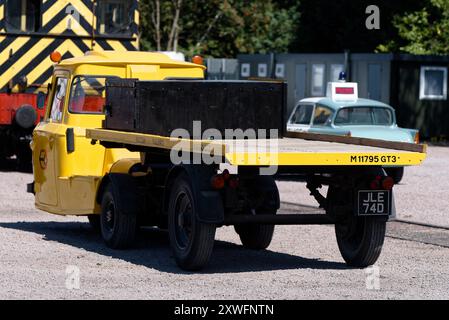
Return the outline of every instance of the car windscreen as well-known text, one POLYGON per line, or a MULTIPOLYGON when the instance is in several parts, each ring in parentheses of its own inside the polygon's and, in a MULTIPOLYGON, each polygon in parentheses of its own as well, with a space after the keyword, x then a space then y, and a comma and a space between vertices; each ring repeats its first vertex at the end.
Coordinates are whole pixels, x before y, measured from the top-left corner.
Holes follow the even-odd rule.
POLYGON ((335 125, 383 125, 388 126, 393 124, 393 115, 390 109, 386 108, 378 107, 349 107, 340 109, 338 112, 334 122, 335 125))

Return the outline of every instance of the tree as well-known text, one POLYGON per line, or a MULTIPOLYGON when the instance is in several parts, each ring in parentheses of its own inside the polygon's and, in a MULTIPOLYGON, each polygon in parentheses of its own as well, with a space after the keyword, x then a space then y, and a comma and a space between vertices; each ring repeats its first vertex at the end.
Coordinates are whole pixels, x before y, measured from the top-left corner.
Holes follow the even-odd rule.
POLYGON ((378 50, 382 52, 391 51, 400 51, 415 54, 449 54, 449 0, 428 0, 422 9, 414 12, 395 16, 393 23, 397 30, 400 40, 393 40, 379 46, 378 50))
POLYGON ((297 1, 290 1, 258 0, 252 1, 230 0, 212 0, 208 1, 180 0, 165 1, 157 0, 141 0, 141 43, 143 48, 147 50, 179 50, 189 55, 199 54, 220 57, 234 57, 239 53, 285 52, 295 37, 299 16, 297 1))
POLYGON ((169 51, 177 51, 180 27, 179 24, 180 17, 183 4, 183 0, 162 1, 158 0, 145 0, 140 2, 140 7, 142 19, 142 25, 145 31, 145 35, 140 39, 143 39, 143 47, 147 49, 152 48, 151 39, 148 35, 148 33, 153 34, 153 43, 156 50, 160 51, 164 50, 169 51), (166 40, 165 47, 162 42, 166 40), (163 38, 166 34, 166 39, 163 38))
POLYGON ((392 23, 393 17, 410 10, 410 12, 421 9, 423 0, 409 0, 405 1, 379 0, 374 1, 370 0, 301 0, 299 8, 301 15, 301 19, 296 34, 296 38, 290 46, 290 51, 295 52, 310 52, 314 53, 321 52, 343 52, 346 48, 353 52, 372 52, 382 43, 386 43, 391 40, 400 41, 397 30, 392 23), (380 10, 380 29, 368 30, 366 27, 366 20, 369 16, 366 13, 366 7, 375 4, 380 10))

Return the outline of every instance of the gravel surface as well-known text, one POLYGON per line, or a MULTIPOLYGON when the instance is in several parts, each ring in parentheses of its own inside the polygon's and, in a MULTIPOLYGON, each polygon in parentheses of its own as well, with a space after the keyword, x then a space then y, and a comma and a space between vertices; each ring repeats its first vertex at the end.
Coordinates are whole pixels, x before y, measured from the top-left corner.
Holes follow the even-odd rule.
MULTIPOLYGON (((174 263, 168 244, 168 234, 154 230, 143 230, 134 249, 126 251, 115 251, 107 248, 97 234, 92 231, 84 218, 54 216, 34 209, 33 196, 25 193, 25 185, 32 180, 32 175, 13 172, 0 172, 0 299, 233 299, 384 299, 449 299, 449 231, 395 223, 389 224, 388 236, 382 254, 377 264, 380 272, 380 290, 370 290, 366 288, 367 270, 346 268, 338 251, 333 228, 329 226, 277 226, 274 238, 269 250, 257 252, 242 249, 233 228, 222 228, 217 231, 215 249, 209 266, 200 273, 181 272, 174 263), (76 266, 80 272, 80 289, 67 290, 67 266, 76 266)), ((425 165, 407 170, 403 185, 396 187, 397 208, 402 218, 438 224, 449 224, 443 208, 446 202, 449 179, 447 167, 449 160, 449 148, 431 148, 425 165)), ((280 183, 284 201, 315 206, 300 183, 280 183)), ((305 210, 317 210, 306 206, 305 210)))

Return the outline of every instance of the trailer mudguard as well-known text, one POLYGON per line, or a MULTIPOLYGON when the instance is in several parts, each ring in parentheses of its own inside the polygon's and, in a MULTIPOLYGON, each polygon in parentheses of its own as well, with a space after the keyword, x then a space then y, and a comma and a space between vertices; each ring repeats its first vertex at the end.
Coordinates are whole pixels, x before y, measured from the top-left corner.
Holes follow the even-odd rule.
POLYGON ((97 203, 101 204, 103 194, 108 184, 112 185, 112 190, 115 201, 117 206, 122 213, 126 215, 138 215, 141 205, 138 188, 136 182, 135 178, 128 174, 109 173, 105 176, 102 181, 98 189, 97 196, 97 203))
POLYGON ((167 176, 164 206, 166 212, 168 207, 168 201, 170 194, 171 186, 177 176, 183 172, 187 174, 192 187, 195 199, 194 200, 197 205, 197 218, 201 223, 218 224, 224 224, 224 212, 223 199, 221 194, 211 188, 210 180, 213 175, 216 174, 215 170, 217 169, 212 166, 192 165, 180 165, 172 168, 167 176))

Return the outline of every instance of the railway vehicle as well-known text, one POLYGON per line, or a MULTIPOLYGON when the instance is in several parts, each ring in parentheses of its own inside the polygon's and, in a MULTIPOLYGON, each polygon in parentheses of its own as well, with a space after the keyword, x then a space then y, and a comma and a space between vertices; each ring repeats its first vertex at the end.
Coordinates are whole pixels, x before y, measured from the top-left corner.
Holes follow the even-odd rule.
POLYGON ((0 0, 0 162, 15 155, 18 159, 20 166, 30 166, 31 156, 29 146, 34 126, 44 118, 47 88, 52 76, 53 64, 62 57, 49 55, 53 52, 58 52, 65 59, 81 55, 88 51, 114 50, 120 52, 138 50, 138 31, 139 13, 137 0, 8 0, 0 0))

